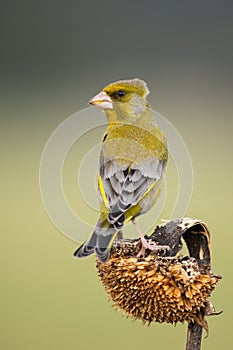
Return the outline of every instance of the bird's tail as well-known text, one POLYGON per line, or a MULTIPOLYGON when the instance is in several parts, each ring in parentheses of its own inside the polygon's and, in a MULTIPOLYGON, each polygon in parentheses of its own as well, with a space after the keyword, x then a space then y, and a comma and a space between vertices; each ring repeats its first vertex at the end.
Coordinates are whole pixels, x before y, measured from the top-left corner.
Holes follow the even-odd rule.
POLYGON ((117 233, 116 229, 107 221, 106 215, 101 215, 101 216, 96 226, 94 231, 88 241, 83 244, 75 251, 74 256, 80 258, 86 257, 94 253, 95 253, 98 259, 102 262, 106 262, 109 257, 111 245, 117 233))

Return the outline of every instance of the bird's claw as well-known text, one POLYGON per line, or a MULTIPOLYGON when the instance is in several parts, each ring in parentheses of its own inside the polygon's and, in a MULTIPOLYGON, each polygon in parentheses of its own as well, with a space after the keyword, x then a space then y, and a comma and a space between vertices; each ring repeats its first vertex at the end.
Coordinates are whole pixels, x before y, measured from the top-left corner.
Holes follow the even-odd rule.
POLYGON ((144 257, 146 249, 148 249, 152 251, 160 251, 162 250, 164 254, 166 251, 170 251, 170 247, 167 245, 159 245, 155 244, 155 242, 150 239, 150 240, 147 241, 144 237, 144 240, 142 240, 142 245, 141 249, 137 255, 136 257, 144 257))

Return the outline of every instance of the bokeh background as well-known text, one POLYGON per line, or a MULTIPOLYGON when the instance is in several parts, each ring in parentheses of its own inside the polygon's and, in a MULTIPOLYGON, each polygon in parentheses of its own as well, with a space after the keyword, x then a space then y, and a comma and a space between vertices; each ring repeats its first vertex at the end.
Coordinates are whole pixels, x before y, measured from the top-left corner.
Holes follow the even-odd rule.
MULTIPOLYGON (((175 326, 154 324, 148 327, 121 317, 111 306, 96 274, 94 257, 84 260, 75 260, 71 255, 78 245, 60 233, 47 216, 42 203, 39 190, 39 167, 43 149, 51 133, 67 117, 86 106, 88 99, 109 82, 123 78, 140 77, 147 81, 151 91, 150 100, 152 107, 165 116, 179 131, 186 143, 192 159, 194 171, 194 186, 192 200, 185 216, 199 217, 208 224, 212 234, 213 271, 224 276, 211 299, 217 310, 225 311, 220 317, 209 317, 210 336, 203 340, 202 349, 231 348, 232 288, 232 248, 233 240, 231 231, 232 201, 232 150, 233 142, 232 93, 233 51, 232 42, 233 28, 232 15, 233 5, 231 1, 126 1, 113 2, 104 0, 97 3, 89 1, 2 1, 0 14, 1 70, 0 74, 1 104, 1 266, 1 311, 0 316, 1 328, 0 347, 5 350, 20 349, 54 349, 58 350, 76 348, 114 349, 168 348, 181 349, 185 347, 186 325, 175 326)), ((65 170, 67 194, 77 211, 78 209, 72 189, 77 184, 73 168, 78 167, 79 147, 75 147, 65 170)), ((98 214, 93 214, 93 224, 98 214)), ((85 211, 85 205, 79 209, 85 211)))

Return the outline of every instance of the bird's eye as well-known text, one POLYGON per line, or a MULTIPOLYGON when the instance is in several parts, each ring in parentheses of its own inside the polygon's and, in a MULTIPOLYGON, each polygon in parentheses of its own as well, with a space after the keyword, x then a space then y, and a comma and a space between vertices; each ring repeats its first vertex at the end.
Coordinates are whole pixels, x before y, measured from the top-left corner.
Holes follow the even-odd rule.
POLYGON ((120 90, 117 92, 117 96, 121 97, 125 96, 126 92, 124 90, 120 90))

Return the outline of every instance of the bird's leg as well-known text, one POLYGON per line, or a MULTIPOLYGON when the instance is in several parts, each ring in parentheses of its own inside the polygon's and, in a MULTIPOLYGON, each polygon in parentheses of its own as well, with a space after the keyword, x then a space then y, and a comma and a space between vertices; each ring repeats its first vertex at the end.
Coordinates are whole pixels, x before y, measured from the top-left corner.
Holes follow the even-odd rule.
POLYGON ((119 230, 116 235, 115 240, 115 242, 121 243, 123 239, 123 231, 121 230, 119 230))
POLYGON ((120 240, 124 239, 123 238, 123 231, 121 230, 119 230, 117 235, 117 239, 120 240))
POLYGON ((145 250, 148 249, 153 251, 158 250, 170 250, 170 247, 165 245, 156 245, 153 241, 152 243, 150 239, 148 242, 145 238, 136 221, 134 217, 132 220, 132 221, 140 237, 142 245, 141 249, 137 255, 137 257, 144 257, 145 255, 145 250))
POLYGON ((147 249, 147 244, 148 244, 138 224, 135 219, 134 217, 132 220, 132 222, 135 227, 135 228, 137 231, 141 240, 142 245, 141 249, 137 255, 137 257, 141 257, 142 255, 144 258, 146 247, 147 249))

